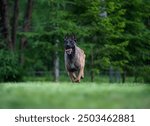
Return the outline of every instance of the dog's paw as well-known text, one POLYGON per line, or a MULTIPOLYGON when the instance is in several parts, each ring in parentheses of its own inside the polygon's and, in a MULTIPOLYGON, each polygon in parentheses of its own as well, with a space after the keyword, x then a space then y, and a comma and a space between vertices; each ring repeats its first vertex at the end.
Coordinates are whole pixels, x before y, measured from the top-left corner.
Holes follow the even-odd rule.
POLYGON ((76 83, 80 83, 80 79, 78 78, 76 79, 75 80, 76 83))

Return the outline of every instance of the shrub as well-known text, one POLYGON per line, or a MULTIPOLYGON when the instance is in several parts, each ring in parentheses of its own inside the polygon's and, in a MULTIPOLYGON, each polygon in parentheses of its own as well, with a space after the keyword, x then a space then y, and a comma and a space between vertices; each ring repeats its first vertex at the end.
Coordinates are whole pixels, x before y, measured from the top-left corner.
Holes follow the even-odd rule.
POLYGON ((18 59, 16 55, 15 54, 15 53, 4 50, 0 50, 0 82, 6 82, 17 81, 21 81, 22 79, 21 69, 20 68, 18 64, 18 59))
POLYGON ((149 83, 150 85, 150 66, 145 66, 143 69, 142 74, 143 72, 142 76, 145 83, 149 83))

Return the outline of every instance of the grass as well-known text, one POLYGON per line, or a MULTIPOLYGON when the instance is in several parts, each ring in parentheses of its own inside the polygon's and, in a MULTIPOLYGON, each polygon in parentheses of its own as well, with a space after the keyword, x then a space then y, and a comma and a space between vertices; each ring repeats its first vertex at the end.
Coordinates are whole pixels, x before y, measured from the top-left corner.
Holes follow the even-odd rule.
POLYGON ((108 108, 133 108, 131 109, 138 108, 150 108, 150 86, 145 84, 111 84, 103 83, 105 84, 89 83, 91 82, 87 83, 74 84, 66 82, 62 83, 42 82, 26 82, 22 83, 6 83, 0 84, 0 108, 55 108, 108 108))

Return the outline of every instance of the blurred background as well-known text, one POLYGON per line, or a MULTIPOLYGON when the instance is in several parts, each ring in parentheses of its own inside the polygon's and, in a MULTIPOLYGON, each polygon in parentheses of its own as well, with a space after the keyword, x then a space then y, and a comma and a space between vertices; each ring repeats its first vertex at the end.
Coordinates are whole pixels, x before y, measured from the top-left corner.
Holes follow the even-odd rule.
POLYGON ((85 77, 84 82, 90 81, 95 82, 101 82, 120 83, 131 82, 150 83, 150 8, 150 0, 73 0, 0 0, 0 82, 34 81, 70 81, 64 66, 64 36, 67 34, 75 34, 77 38, 77 45, 81 47, 85 52, 86 56, 85 77))

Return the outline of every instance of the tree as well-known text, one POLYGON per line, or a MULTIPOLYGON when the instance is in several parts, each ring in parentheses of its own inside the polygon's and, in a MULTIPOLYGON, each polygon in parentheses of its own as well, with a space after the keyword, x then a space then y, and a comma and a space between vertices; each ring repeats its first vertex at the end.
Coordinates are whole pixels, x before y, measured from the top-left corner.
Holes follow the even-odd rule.
POLYGON ((59 57, 57 49, 58 48, 59 40, 56 40, 56 42, 54 48, 56 48, 56 51, 54 51, 54 81, 57 81, 55 82, 59 81, 59 76, 60 72, 59 65, 59 57))
POLYGON ((89 68, 91 71, 92 69, 91 73, 95 72, 96 73, 100 73, 98 72, 105 69, 109 70, 108 69, 111 65, 115 67, 117 69, 123 69, 124 65, 127 63, 128 53, 126 49, 126 47, 128 44, 128 42, 122 38, 124 30, 125 24, 125 18, 123 17, 125 13, 125 9, 123 8, 122 7, 122 2, 123 1, 119 0, 117 2, 114 0, 100 0, 102 1, 96 0, 92 1, 90 0, 82 2, 82 4, 79 0, 75 0, 80 4, 77 4, 76 11, 80 14, 79 18, 77 14, 76 17, 79 23, 86 31, 85 30, 83 31, 87 34, 86 35, 82 37, 87 38, 83 40, 87 42, 83 45, 85 45, 87 54, 87 58, 88 62, 90 61, 91 63, 88 63, 89 67, 94 66, 93 68, 89 68), (94 63, 91 57, 93 55, 94 57, 94 63), (89 65, 92 64, 94 65, 89 65))
POLYGON ((17 30, 18 12, 18 0, 13 1, 1 0, 0 1, 0 6, 1 4, 0 11, 0 28, 2 37, 1 38, 0 45, 2 45, 0 51, 0 65, 1 63, 0 70, 0 81, 18 81, 22 80, 22 75, 20 69, 20 68, 18 65, 17 55, 15 51, 16 35, 17 30), (9 13, 11 10, 10 4, 14 3, 14 10, 12 18, 10 17, 9 13), (12 24, 10 25, 11 20, 12 20, 12 24))
POLYGON ((148 12, 149 8, 150 2, 143 0, 133 0, 135 1, 130 0, 130 1, 127 2, 126 0, 124 3, 124 7, 126 10, 125 16, 126 18, 126 24, 124 37, 129 43, 127 47, 127 49, 131 56, 130 55, 128 70, 129 68, 131 72, 132 70, 135 75, 135 81, 137 81, 137 77, 142 74, 143 74, 142 69, 143 67, 145 70, 145 65, 150 68, 149 64, 150 58, 149 54, 150 52, 150 39, 149 35, 150 33, 150 29, 146 26, 148 26, 148 23, 145 23, 148 21, 149 17, 150 16, 148 12), (142 9, 141 7, 142 5, 142 9))
MULTIPOLYGON (((142 76, 149 75, 141 71, 149 71, 150 55, 149 57, 150 49, 150 27, 149 23, 150 15, 149 11, 150 7, 150 2, 146 0, 130 0, 126 1, 118 0, 47 0, 38 0, 34 1, 34 9, 33 6, 33 0, 22 1, 16 0, 0 0, 0 40, 0 59, 7 61, 4 57, 8 58, 11 57, 8 61, 13 63, 12 67, 16 66, 17 70, 20 63, 24 72, 31 71, 34 73, 44 71, 53 73, 52 77, 55 81, 59 80, 59 73, 61 76, 61 71, 65 71, 64 62, 64 48, 63 42, 64 36, 68 33, 74 33, 77 37, 77 45, 85 50, 86 58, 85 73, 90 76, 92 81, 95 81, 95 76, 104 71, 108 72, 110 68, 113 68, 114 72, 118 73, 122 75, 122 81, 125 81, 125 77, 128 73, 135 74, 135 76, 142 76), (12 56, 11 53, 17 54, 12 56)), ((10 64, 8 63, 6 69, 3 69, 5 67, 1 67, 1 71, 10 68, 10 64)), ((10 74, 12 74, 15 69, 11 69, 10 74)), ((0 60, 1 63, 6 64, 0 60)), ((49 74, 50 78, 51 74, 49 74)))
POLYGON ((19 10, 19 1, 18 0, 14 0, 14 5, 13 10, 14 8, 13 12, 12 23, 11 38, 12 44, 15 51, 16 43, 16 36, 18 24, 18 20, 19 10))
MULTIPOLYGON (((49 12, 47 16, 47 21, 49 22, 45 22, 44 28, 41 35, 41 33, 39 33, 40 35, 43 39, 40 43, 43 41, 49 45, 48 48, 51 48, 51 53, 52 57, 51 62, 53 63, 50 69, 53 71, 53 75, 54 81, 58 81, 59 79, 59 70, 63 67, 64 70, 64 66, 59 66, 60 64, 60 60, 63 61, 64 61, 64 57, 63 54, 64 52, 63 47, 63 43, 64 35, 68 33, 70 33, 77 29, 77 26, 72 19, 71 14, 70 14, 68 9, 66 6, 71 4, 66 2, 69 2, 66 0, 59 0, 57 1, 52 1, 48 2, 48 8, 51 8, 47 10, 49 12)), ((49 62, 50 64, 50 61, 49 62)))
POLYGON ((8 12, 8 5, 7 0, 0 0, 0 6, 1 4, 0 10, 1 24, 1 33, 6 43, 8 49, 13 50, 13 45, 11 40, 10 31, 9 21, 8 12))
MULTIPOLYGON (((33 0, 28 0, 27 3, 25 14, 24 18, 23 31, 24 32, 28 32, 30 28, 32 14, 33 0)), ((24 63, 24 50, 26 46, 27 42, 27 41, 26 37, 23 36, 20 43, 20 63, 23 67, 24 63)))

